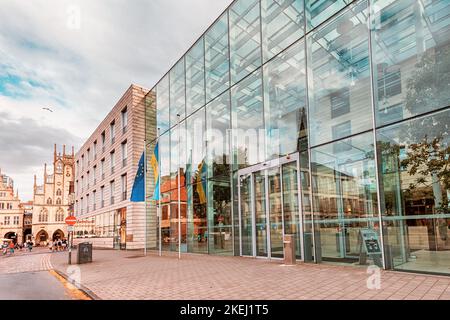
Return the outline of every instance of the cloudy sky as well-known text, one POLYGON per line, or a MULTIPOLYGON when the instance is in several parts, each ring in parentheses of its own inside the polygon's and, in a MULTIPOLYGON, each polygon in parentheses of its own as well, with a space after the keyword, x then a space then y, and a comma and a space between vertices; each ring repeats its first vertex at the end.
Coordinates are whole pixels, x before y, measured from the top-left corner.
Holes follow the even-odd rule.
POLYGON ((22 200, 32 200, 33 175, 38 174, 38 184, 42 182, 43 164, 53 162, 53 145, 57 142, 60 152, 64 143, 69 151, 73 144, 76 151, 107 114, 131 83, 150 88, 157 82, 231 2, 231 0, 68 0, 0 0, 0 169, 13 178, 22 200), (53 112, 42 109, 50 108, 53 112))

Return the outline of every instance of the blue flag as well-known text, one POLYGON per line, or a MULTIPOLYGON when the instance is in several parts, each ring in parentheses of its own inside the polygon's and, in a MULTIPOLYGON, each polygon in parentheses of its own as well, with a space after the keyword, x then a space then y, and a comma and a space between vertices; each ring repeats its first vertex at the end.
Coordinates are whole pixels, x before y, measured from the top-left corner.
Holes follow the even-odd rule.
POLYGON ((143 153, 140 159, 138 167, 132 190, 130 201, 135 202, 141 202, 145 200, 144 179, 144 153, 143 153))
POLYGON ((159 155, 159 144, 158 142, 155 146, 153 154, 150 160, 150 163, 153 169, 154 177, 154 183, 155 187, 154 189, 153 200, 159 200, 159 190, 160 186, 159 171, 159 161, 158 163, 159 155))

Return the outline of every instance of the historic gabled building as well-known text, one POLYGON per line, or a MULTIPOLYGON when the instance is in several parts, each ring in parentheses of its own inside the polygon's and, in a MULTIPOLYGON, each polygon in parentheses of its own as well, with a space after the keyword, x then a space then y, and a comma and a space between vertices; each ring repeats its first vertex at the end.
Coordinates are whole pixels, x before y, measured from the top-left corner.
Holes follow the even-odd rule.
POLYGON ((35 244, 40 245, 47 245, 48 242, 58 238, 67 238, 67 227, 65 223, 65 219, 68 215, 70 200, 69 195, 73 192, 74 162, 74 151, 73 146, 71 155, 67 154, 64 145, 62 154, 57 152, 55 143, 54 152, 53 173, 47 173, 47 163, 44 168, 44 179, 42 185, 37 185, 35 174, 34 181, 33 214, 32 217, 32 233, 35 244))
POLYGON ((23 215, 24 211, 20 204, 18 193, 14 194, 14 184, 12 179, 6 175, 2 174, 0 169, 0 237, 8 239, 12 239, 21 243, 22 241, 22 235, 23 215))

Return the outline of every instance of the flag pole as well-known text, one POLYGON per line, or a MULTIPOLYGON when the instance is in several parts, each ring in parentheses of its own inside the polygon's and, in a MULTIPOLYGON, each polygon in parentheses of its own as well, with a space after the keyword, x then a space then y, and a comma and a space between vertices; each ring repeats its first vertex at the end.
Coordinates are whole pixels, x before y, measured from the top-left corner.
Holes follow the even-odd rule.
POLYGON ((181 146, 180 139, 180 116, 181 115, 177 114, 177 118, 178 138, 178 173, 177 177, 178 181, 178 210, 178 241, 179 247, 178 258, 181 259, 181 211, 180 190, 180 180, 181 182, 180 175, 180 144, 181 146))
POLYGON ((148 255, 147 254, 147 203, 146 184, 147 166, 147 162, 146 145, 146 141, 144 138, 144 203, 145 221, 144 240, 144 256, 148 255))
POLYGON ((157 129, 157 134, 158 154, 158 160, 157 158, 158 164, 158 185, 159 183, 158 190, 158 204, 157 208, 158 212, 159 226, 158 230, 159 236, 159 256, 163 255, 162 254, 162 244, 161 233, 162 213, 162 209, 161 205, 162 201, 161 196, 161 172, 160 167, 161 169, 161 163, 160 159, 161 155, 160 156, 161 152, 159 144, 160 136, 160 128, 157 129))

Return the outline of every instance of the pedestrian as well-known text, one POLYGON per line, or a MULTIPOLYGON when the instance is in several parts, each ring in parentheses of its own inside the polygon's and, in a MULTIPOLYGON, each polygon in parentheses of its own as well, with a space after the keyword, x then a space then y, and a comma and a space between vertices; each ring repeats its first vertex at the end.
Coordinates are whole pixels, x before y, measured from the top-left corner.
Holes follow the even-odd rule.
POLYGON ((53 252, 54 250, 54 242, 50 241, 49 242, 48 247, 49 245, 49 250, 53 252))
POLYGON ((9 245, 10 253, 10 255, 14 254, 15 243, 14 245, 13 241, 11 241, 9 245))
POLYGON ((28 247, 30 253, 32 251, 33 245, 32 241, 30 241, 28 243, 28 247))
POLYGON ((6 255, 7 253, 8 246, 6 242, 5 241, 2 245, 2 251, 3 255, 6 255))
POLYGON ((67 247, 67 240, 65 239, 63 239, 62 244, 63 251, 66 251, 67 247))

